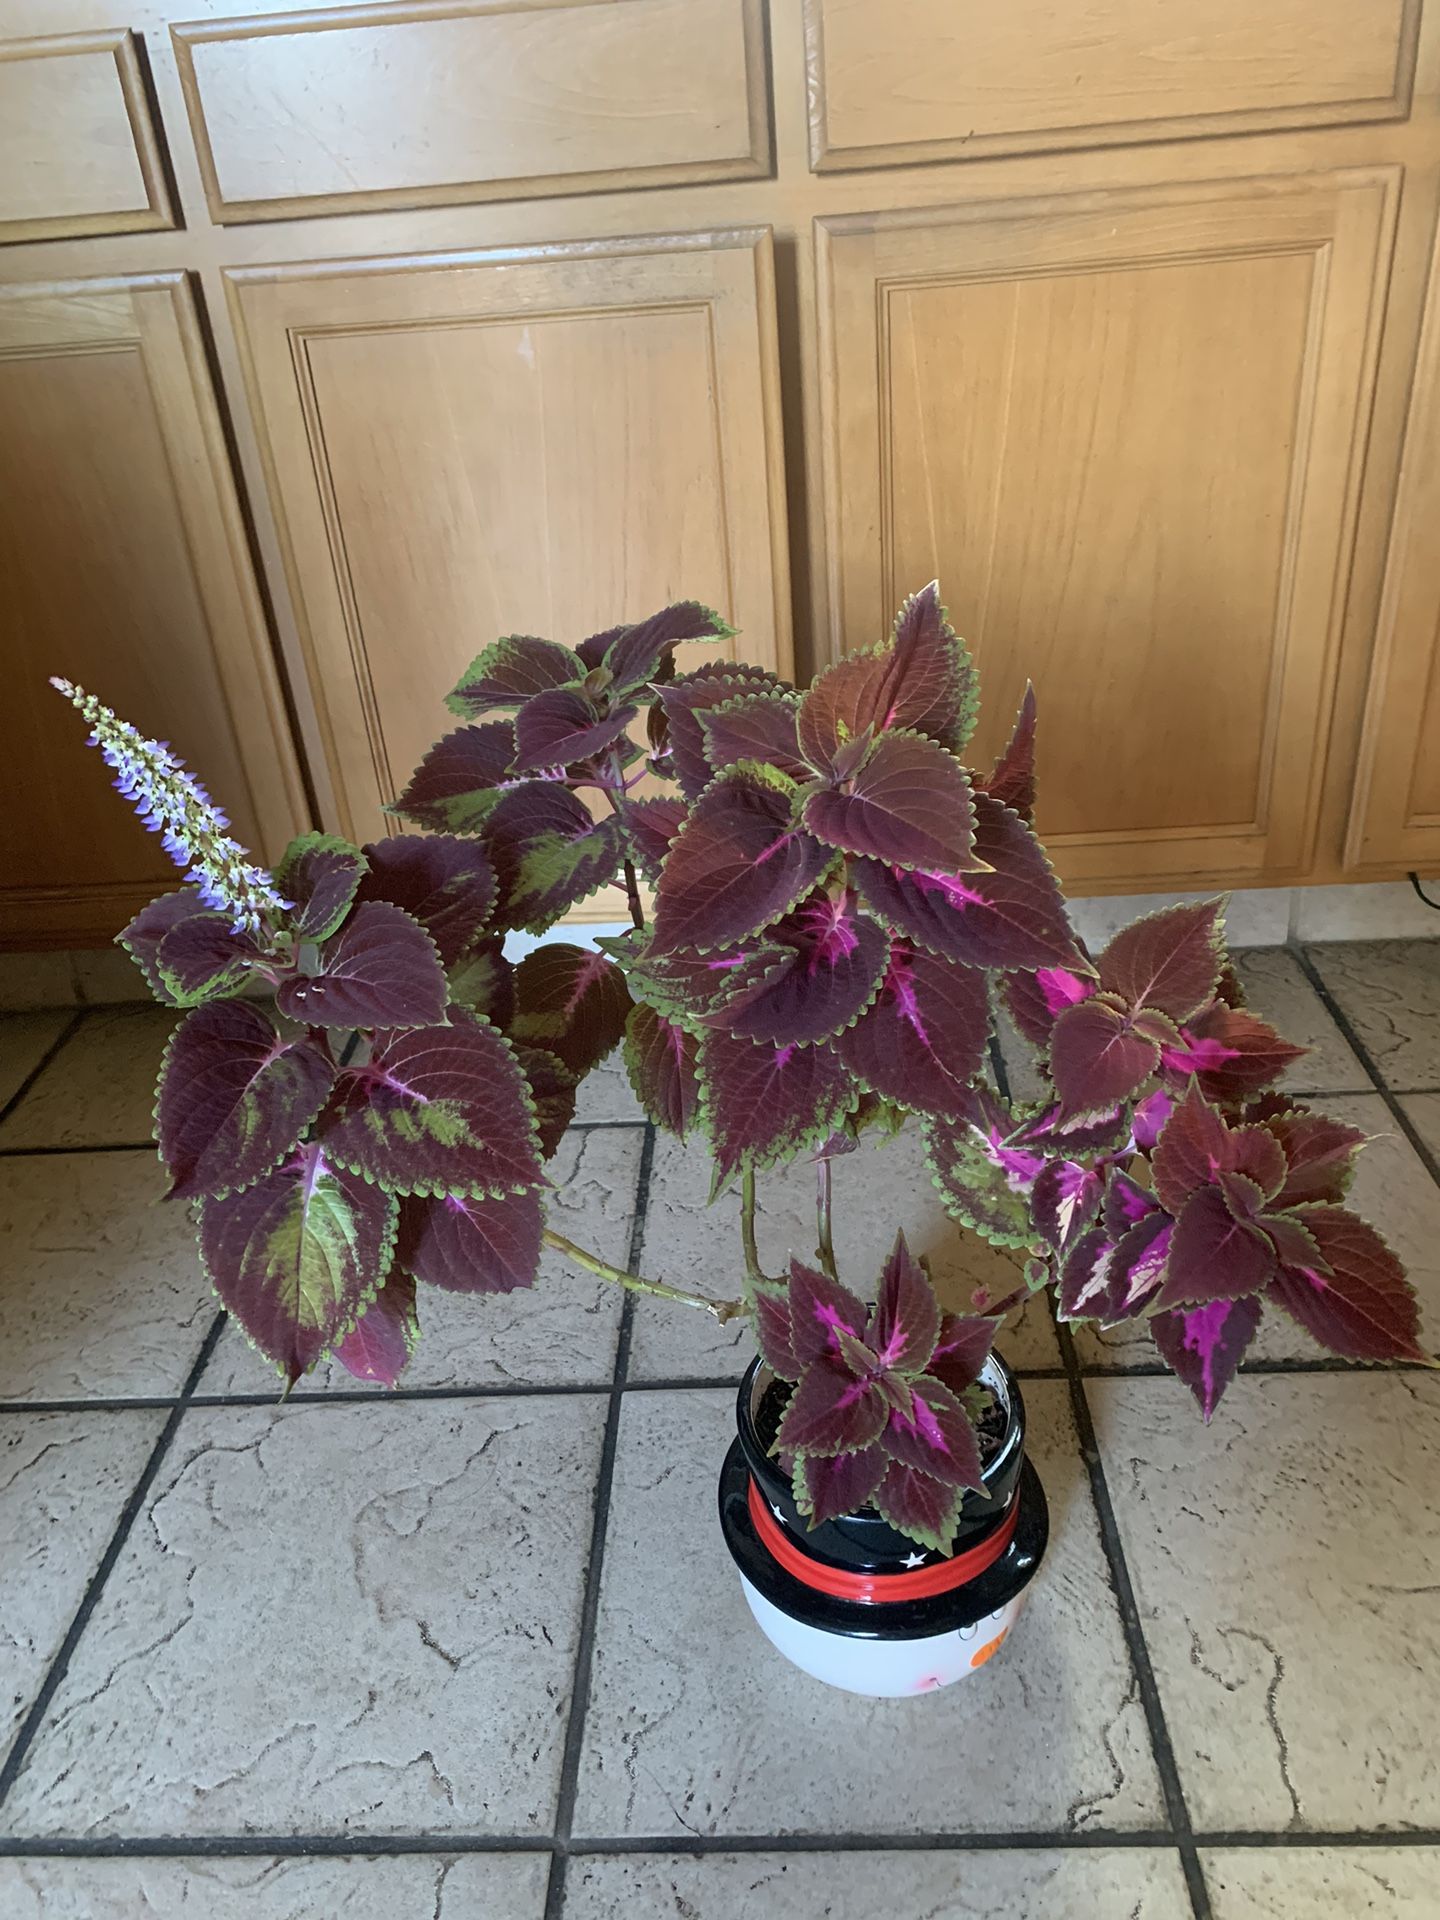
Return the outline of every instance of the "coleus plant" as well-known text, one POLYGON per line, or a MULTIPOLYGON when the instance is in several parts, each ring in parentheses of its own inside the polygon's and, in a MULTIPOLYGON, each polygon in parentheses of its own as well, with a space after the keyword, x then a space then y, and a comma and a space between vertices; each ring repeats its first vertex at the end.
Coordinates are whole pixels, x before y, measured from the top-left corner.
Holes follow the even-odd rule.
POLYGON ((812 1522, 870 1502, 916 1541, 946 1552, 964 1491, 980 1488, 978 1373, 1005 1312, 1047 1286, 1064 1320, 1144 1327, 1210 1418, 1268 1308, 1287 1314, 1330 1351, 1358 1360, 1421 1359, 1415 1298, 1381 1236, 1342 1204, 1363 1135, 1273 1089, 1298 1050, 1248 1010, 1224 949, 1220 900, 1166 909, 1126 928, 1094 959, 1077 940, 1034 823, 1036 709, 1028 692, 1005 750, 987 772, 963 764, 979 706, 975 669, 931 586, 905 603, 889 636, 797 689, 768 670, 720 658, 678 673, 676 647, 731 637, 718 615, 687 601, 578 643, 508 635, 482 651, 448 699, 461 723, 428 753, 390 811, 420 829, 365 846, 306 834, 267 873, 226 834, 227 822, 172 754, 63 681, 118 778, 190 880, 140 913, 120 937, 158 999, 185 1010, 162 1063, 155 1121, 173 1196, 195 1205, 202 1256, 222 1302, 290 1383, 329 1353, 360 1377, 393 1384, 413 1347, 424 1288, 503 1294, 532 1283, 545 1245, 620 1285, 751 1323, 763 1356, 791 1392, 777 1446, 812 1522), (546 1171, 586 1075, 617 1046, 651 1122, 709 1145, 717 1190, 740 1187, 743 1289, 725 1300, 617 1269, 545 1225, 546 1171), (1023 1276, 1010 1296, 945 1313, 901 1233, 869 1309, 839 1278, 831 1230, 832 1171, 866 1134, 880 1138, 917 1124, 942 1198, 957 1221, 1016 1256, 1023 1276), (757 1175, 800 1157, 816 1167, 816 1249, 778 1278, 762 1271, 755 1235, 757 1175), (599 887, 623 882, 634 926, 594 951, 559 942, 507 959, 508 931, 544 932, 599 887), (998 1005, 1037 1051, 1042 1097, 1012 1102, 992 1042, 998 1005))

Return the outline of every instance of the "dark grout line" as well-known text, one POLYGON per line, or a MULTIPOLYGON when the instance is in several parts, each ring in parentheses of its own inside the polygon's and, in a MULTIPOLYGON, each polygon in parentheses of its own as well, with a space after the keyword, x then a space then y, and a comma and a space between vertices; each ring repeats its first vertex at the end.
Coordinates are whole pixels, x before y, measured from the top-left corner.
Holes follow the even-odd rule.
MULTIPOLYGON (((566 1852, 572 1832, 585 1727, 589 1704, 598 1614, 620 1422, 633 1335, 634 1294, 626 1292, 622 1310, 596 1486, 594 1518, 584 1584, 579 1629, 557 1797, 554 1832, 555 1850, 548 1882, 543 1920, 561 1920, 565 1904, 566 1852)), ((631 1272, 638 1271, 643 1254, 656 1140, 655 1126, 647 1121, 636 1179, 635 1200, 626 1265, 631 1272)))
MULTIPOLYGON (((117 1859, 296 1857, 358 1858, 547 1852, 558 1859, 610 1856, 686 1856, 777 1853, 794 1855, 844 1853, 1098 1851, 1180 1851, 1175 1834, 1161 1830, 1085 1830, 874 1833, 697 1834, 689 1830, 671 1835, 620 1835, 579 1839, 563 1845, 549 1835, 446 1832, 198 1835, 194 1836, 0 1836, 0 1858, 117 1859)), ((1393 1848, 1402 1850, 1440 1847, 1440 1829, 1357 1830, 1203 1831, 1192 1834, 1196 1847, 1273 1852, 1393 1848)))
POLYGON ((1195 1920, 1214 1920, 1171 1739, 1140 1618, 1074 1344, 1068 1325, 1057 1324, 1056 1333, 1068 1374, 1071 1404, 1110 1576, 1133 1669, 1137 1681, 1155 1763, 1195 1920))
POLYGON ((0 1147, 0 1158, 8 1159, 71 1156, 99 1153, 145 1152, 155 1155, 156 1147, 153 1138, 137 1142, 115 1142, 35 1145, 7 1147, 0 1147))
POLYGON ((1434 1182, 1440 1187, 1440 1164, 1401 1105, 1397 1094, 1391 1090, 1377 1064, 1344 1010, 1324 980, 1306 948, 1297 942, 1290 950, 1315 993, 1368 1075, 1376 1092, 1380 1095, 1396 1124, 1414 1150, 1434 1182))
POLYGON ((84 1019, 84 1009, 76 1008, 68 1022, 45 1050, 38 1061, 22 1079, 18 1087, 0 1107, 0 1124, 9 1117, 19 1106, 36 1082, 74 1034, 84 1019))
POLYGON ((223 1311, 215 1317, 187 1377, 179 1402, 174 1406, 121 1513, 113 1533, 31 1707, 22 1722, 0 1772, 0 1808, 4 1804, 29 1751, 143 1505, 184 1414, 187 1398, 204 1371, 225 1324, 223 1311))

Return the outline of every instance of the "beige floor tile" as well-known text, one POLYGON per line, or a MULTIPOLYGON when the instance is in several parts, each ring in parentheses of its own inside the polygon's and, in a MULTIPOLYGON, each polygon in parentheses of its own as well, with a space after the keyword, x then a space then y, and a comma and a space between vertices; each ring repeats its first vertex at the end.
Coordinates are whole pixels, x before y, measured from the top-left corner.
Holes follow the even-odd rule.
POLYGON ((1433 1736, 1440 1706, 1440 1524, 1432 1495, 1440 1469, 1440 1381, 1419 1374, 1347 1374, 1241 1378, 1207 1429, 1164 1379, 1089 1382, 1099 1442, 1188 1806, 1200 1831, 1306 1828, 1328 1832, 1440 1825, 1440 1758, 1433 1736))
POLYGON ((909 1920, 1081 1920, 1177 1920, 1190 1914, 1184 1883, 1174 1851, 1139 1849, 963 1853, 959 1851, 711 1854, 704 1857, 575 1857, 568 1868, 564 1920, 640 1920, 644 1916, 676 1916, 683 1920, 872 1920, 881 1915, 909 1920))
POLYGON ((1200 1855, 1215 1920, 1433 1920, 1440 1906, 1440 1848, 1418 1846, 1341 1849, 1204 1849, 1200 1855))
POLYGON ((0 1147, 141 1144, 152 1137, 154 1088, 166 1040, 178 1016, 170 1009, 156 1007, 126 1007, 90 1013, 46 1067, 16 1109, 0 1126, 0 1147))
POLYGON ((643 1126, 645 1116, 631 1088, 619 1049, 582 1081, 578 1091, 575 1120, 582 1123, 607 1122, 629 1122, 643 1126))
POLYGON ((1400 1104, 1433 1156, 1440 1160, 1440 1093, 1409 1095, 1402 1099, 1400 1104))
POLYGON ((0 1015, 0 1107, 12 1098, 74 1016, 73 1012, 56 1010, 0 1015))
POLYGON ((734 1429, 732 1396, 717 1389, 627 1395, 621 1422, 575 1826, 580 1835, 974 1831, 1150 1828, 1164 1818, 1138 1690, 1130 1667, 1063 1384, 1033 1381, 1025 1387, 1034 1454, 1051 1503, 1052 1542, 1026 1611, 1002 1657, 960 1686, 917 1700, 867 1700, 826 1687, 784 1662, 751 1620, 715 1518, 716 1480, 734 1429))
MULTIPOLYGON (((911 1127, 895 1140, 861 1147, 834 1163, 834 1232, 841 1278, 869 1298, 898 1228, 903 1227, 913 1251, 926 1254, 945 1304, 964 1309, 978 1285, 1000 1298, 1020 1279, 1011 1257, 988 1246, 947 1218, 923 1158, 918 1129, 911 1127)), ((717 1298, 735 1297, 742 1289, 738 1190, 708 1206, 711 1160, 700 1138, 683 1145, 669 1136, 658 1137, 650 1183, 642 1271, 717 1298)), ((720 1327, 707 1316, 683 1307, 643 1298, 636 1303, 630 1372, 633 1379, 738 1377, 755 1353, 747 1322, 720 1327)), ((806 1161, 758 1177, 757 1240, 766 1271, 782 1273, 791 1255, 813 1261, 815 1244, 815 1168, 806 1161)), ((1016 1368, 1054 1366, 1060 1357, 1044 1301, 1028 1305, 1001 1337, 1000 1350, 1016 1368)))
MULTIPOLYGON (((139 1411, 0 1415, 0 1754, 32 1705, 167 1417, 163 1412, 139 1411)), ((12 1812, 0 1810, 0 1833, 16 1830, 12 1812)))
POLYGON ((1430 939, 1318 944, 1308 950, 1315 966, 1387 1083, 1394 1091, 1440 1088, 1440 942, 1430 939))
MULTIPOLYGON (((546 1252, 535 1287, 505 1296, 463 1295, 423 1286, 419 1291, 421 1337, 402 1381, 408 1387, 458 1387, 569 1384, 608 1385, 612 1376, 623 1294, 620 1288, 546 1252)), ((628 1253, 642 1138, 639 1130, 606 1129, 567 1135, 549 1169, 558 1187, 549 1204, 554 1228, 611 1263, 624 1266, 628 1253)), ((204 1395, 280 1391, 277 1372, 232 1322, 219 1343, 198 1389, 204 1395)), ((363 1387, 337 1363, 323 1363, 302 1384, 302 1390, 363 1387)))
POLYGON ((0 1009, 19 1009, 72 1007, 79 1001, 70 954, 63 952, 39 953, 0 953, 0 1009))
POLYGON ((434 1854, 414 1857, 149 1859, 145 1860, 31 1859, 0 1861, 0 1910, 8 1920, 433 1920, 542 1920, 549 1868, 549 1855, 505 1854, 454 1856, 434 1854))
POLYGON ((1282 948, 1257 948, 1236 953, 1235 962, 1250 1009, 1277 1028, 1285 1039, 1310 1051, 1286 1071, 1279 1084, 1283 1089, 1302 1093, 1307 1090, 1370 1092, 1372 1084, 1370 1077, 1304 974, 1295 956, 1282 948))
POLYGON ((605 1398, 585 1396, 378 1406, 209 1409, 188 1414, 4 1809, 9 1826, 29 1834, 548 1833, 554 1814, 605 1398))
POLYGON ((153 1004, 148 986, 138 967, 123 948, 112 946, 85 952, 76 952, 72 957, 81 999, 89 1006, 131 1003, 153 1004))
POLYGON ((201 1270, 188 1210, 162 1202, 167 1182, 153 1151, 0 1157, 0 1400, 37 1400, 167 1394, 180 1391, 219 1304, 201 1270))

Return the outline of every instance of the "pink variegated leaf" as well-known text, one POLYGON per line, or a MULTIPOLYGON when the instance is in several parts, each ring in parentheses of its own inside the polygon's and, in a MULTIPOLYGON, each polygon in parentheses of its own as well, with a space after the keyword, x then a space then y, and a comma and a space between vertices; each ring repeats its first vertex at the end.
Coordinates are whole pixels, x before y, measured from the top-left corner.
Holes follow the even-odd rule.
POLYGON ((1096 962, 1102 988, 1132 1008, 1150 1007, 1180 1022, 1189 1020, 1212 998, 1222 965, 1221 922, 1224 900, 1216 899, 1168 908, 1142 918, 1117 933, 1096 962))
POLYGON ((889 1461, 878 1445, 830 1456, 807 1454, 796 1463, 794 1483, 795 1502, 812 1527, 861 1510, 872 1498, 885 1475, 889 1461))
POLYGON ((978 1380, 985 1362, 992 1350, 999 1328, 999 1322, 994 1318, 978 1314, 959 1314, 947 1311, 942 1314, 938 1338, 927 1365, 927 1372, 957 1394, 962 1394, 978 1380))
POLYGON ((1288 1170, 1275 1204, 1281 1210, 1310 1202, 1339 1202, 1344 1199, 1352 1178, 1356 1155, 1367 1139, 1362 1130, 1299 1108, 1264 1122, 1281 1146, 1288 1170))
POLYGON ((968 1414, 959 1397, 937 1379, 924 1375, 908 1380, 913 1398, 912 1416, 892 1407, 878 1442, 894 1461, 929 1474, 945 1483, 977 1490, 983 1489, 983 1472, 978 1440, 968 1414))
POLYGON ((624 1058, 630 1083, 642 1107, 654 1123, 682 1140, 698 1118, 700 1086, 697 1067, 698 1043, 695 1036, 646 1005, 636 1004, 628 1014, 624 1044, 624 1058))
POLYGON ((772 1047, 713 1031, 702 1038, 699 1054, 702 1114, 709 1128, 718 1177, 724 1181, 745 1166, 762 1168, 825 1141, 838 1127, 854 1103, 856 1086, 838 1056, 829 1047, 772 1047))
POLYGON ((1036 1177, 1031 1193, 1031 1214, 1039 1236, 1062 1253, 1094 1222, 1099 1212, 1103 1190, 1101 1176, 1095 1170, 1077 1162, 1059 1159, 1047 1162, 1036 1177))
POLYGON ((810 779, 810 772, 798 748, 796 736, 797 696, 785 693, 765 692, 740 695, 698 714, 706 760, 716 773, 739 763, 759 761, 770 765, 798 781, 810 779))
POLYGON ((1169 1216, 1158 1210, 1131 1225, 1117 1240, 1107 1265, 1107 1287, 1100 1317, 1112 1324, 1135 1315, 1149 1304, 1165 1277, 1174 1227, 1169 1216))
POLYGON ((1140 1220, 1159 1210, 1159 1203, 1155 1195, 1122 1169, 1113 1166, 1107 1169, 1104 1200, 1104 1220, 1107 1231, 1116 1238, 1140 1220))
POLYGON ((1171 1238, 1165 1280, 1156 1302, 1163 1308, 1200 1305, 1217 1300, 1228 1300, 1263 1291, 1278 1271, 1274 1250, 1265 1235, 1252 1223, 1233 1219, 1218 1188, 1206 1187, 1191 1195, 1180 1212, 1171 1238))
POLYGON ((1058 883, 1040 842, 1021 818, 987 794, 974 795, 975 819, 974 859, 992 870, 961 873, 911 872, 870 859, 852 862, 854 883, 881 919, 931 952, 974 967, 1007 969, 1057 966, 1081 972, 1088 968, 1070 929, 1058 883))
POLYGON ((928 1278, 920 1264, 911 1256, 902 1230, 898 1235, 881 1275, 876 1305, 870 1318, 866 1336, 881 1365, 910 1375, 926 1370, 940 1332, 940 1310, 928 1278))
POLYGON ((943 1481, 892 1459, 882 1481, 872 1496, 872 1503, 884 1520, 922 1546, 947 1556, 951 1553, 966 1489, 961 1484, 943 1481))
POLYGON ((989 1141, 966 1121, 952 1122, 926 1117, 922 1129, 928 1163, 947 1211, 995 1246, 1027 1248, 1035 1239, 1028 1201, 1029 1189, 1045 1158, 989 1141))
POLYGON ((979 783, 985 792, 1020 815, 1027 823, 1033 826, 1036 798, 1035 747, 1037 709, 1033 685, 1028 684, 1009 740, 988 777, 979 783))
POLYGON ((1329 1272, 1285 1267, 1272 1282, 1267 1296, 1285 1309, 1320 1345, 1346 1358, 1370 1361, 1406 1360, 1423 1362, 1429 1358, 1419 1344, 1419 1311, 1416 1297, 1397 1258, 1375 1229, 1343 1207, 1317 1204, 1296 1208, 1290 1217, 1306 1229, 1318 1246, 1329 1272))
POLYGON ((1068 1251, 1060 1268, 1056 1304, 1059 1317, 1066 1321, 1092 1318, 1103 1319, 1109 1302, 1109 1264, 1116 1244, 1102 1227, 1092 1227, 1082 1234, 1068 1251))
POLYGON ((159 1150, 172 1179, 169 1198, 191 1199, 243 1188, 266 1174, 297 1147, 334 1085, 336 1068, 327 1050, 302 1035, 287 1040, 261 1011, 242 1000, 199 1007, 182 1022, 168 1041, 160 1074, 156 1111, 159 1150))
POLYGON ((792 966, 793 950, 765 939, 753 939, 744 944, 704 953, 685 947, 657 954, 642 934, 632 933, 615 938, 601 936, 602 947, 618 956, 636 995, 668 1018, 687 1026, 726 1026, 726 1010, 734 1000, 753 997, 792 966))
POLYGON ((411 1276, 395 1267, 351 1331, 335 1346, 333 1356, 355 1378, 390 1388, 395 1387, 412 1354, 419 1335, 419 1328, 415 1282, 411 1276))
POLYGON ((340 933, 320 947, 318 972, 287 979, 275 994, 280 1013, 305 1025, 347 1028, 423 1028, 441 1021, 448 999, 448 986, 434 943, 416 921, 402 909, 381 901, 370 901, 355 908, 340 933))
POLYGON ((1050 1070, 1065 1116, 1102 1112, 1136 1094, 1159 1066, 1159 1050, 1154 1042, 1134 1030, 1131 1014, 1107 996, 1096 996, 1066 1008, 1056 1020, 1050 1039, 1050 1070))
POLYGON ((574 651, 557 643, 531 636, 511 635, 495 640, 477 656, 445 702, 452 712, 471 719, 497 708, 514 708, 550 689, 564 687, 585 677, 586 665, 574 651))
POLYGON ((1160 1136, 1176 1105, 1176 1096, 1165 1088, 1159 1088, 1135 1104, 1132 1119, 1132 1130, 1136 1148, 1145 1153, 1152 1153, 1159 1140, 1160 1136))
POLYGON ((517 1041, 552 1052, 579 1078, 587 1074, 619 1045, 632 1004, 623 971, 603 953, 559 941, 536 947, 517 967, 515 977, 516 1002, 510 1030, 517 1041))
POLYGON ((1192 1390, 1207 1424, 1235 1374, 1261 1320, 1261 1302, 1252 1296, 1227 1300, 1217 1300, 1195 1308, 1163 1312, 1153 1316, 1148 1324, 1158 1350, 1173 1372, 1192 1390))
POLYGON ((735 631, 718 613, 696 602, 687 601, 667 606, 641 622, 619 631, 604 655, 604 664, 613 678, 611 701, 626 700, 660 675, 669 665, 678 644, 733 639, 735 631))
POLYGON ((518 1192, 486 1197, 442 1193, 431 1197, 407 1197, 402 1201, 396 1257, 400 1266, 418 1280, 448 1292, 502 1294, 530 1287, 536 1278, 542 1246, 543 1208, 538 1187, 518 1192))
POLYGON ((297 939, 323 942, 339 929, 368 866, 364 853, 341 838, 320 833, 309 833, 292 841, 273 872, 277 890, 292 904, 288 924, 297 939))
POLYGON ((657 888, 651 950, 659 955, 685 946, 712 952, 749 938, 791 910, 814 887, 832 863, 835 855, 793 824, 791 784, 757 769, 734 769, 712 781, 671 846, 657 888))
POLYGON ((845 786, 813 792, 804 805, 804 824, 820 840, 847 853, 906 869, 957 871, 973 865, 974 803, 968 776, 953 756, 922 735, 897 731, 883 735, 845 786))
POLYGON ((731 977, 731 987, 713 1017, 731 1033, 760 1043, 810 1045, 837 1036, 860 1016, 876 995, 885 970, 889 941, 884 929, 874 920, 856 911, 853 895, 833 896, 821 890, 778 922, 731 977), (777 968, 777 951, 785 958, 777 968))
POLYGON ((433 830, 462 833, 476 831, 499 800, 515 754, 514 727, 508 718, 460 728, 443 737, 423 758, 408 783, 389 811, 433 830))
POLYGON ((890 943, 888 961, 878 996, 857 1022, 838 1037, 837 1048, 854 1074, 877 1094, 899 1106, 945 1118, 959 1118, 970 1112, 974 1103, 970 1083, 984 1066, 991 1018, 983 973, 915 949, 908 941, 896 940, 890 943))
POLYGON ((788 1291, 792 1351, 801 1369, 826 1354, 839 1361, 838 1335, 843 1332, 853 1339, 863 1339, 869 1317, 868 1309, 852 1292, 820 1271, 792 1258, 788 1291))
POLYGON ((827 1356, 808 1363, 788 1402, 777 1433, 776 1447, 792 1454, 816 1453, 831 1456, 869 1446, 881 1437, 888 1411, 886 1400, 873 1381, 858 1379, 845 1367, 827 1356))
POLYGON ((686 818, 687 809, 684 801, 678 797, 662 796, 645 800, 628 802, 625 806, 622 823, 626 841, 636 862, 648 880, 657 881, 663 860, 686 818))
POLYGON ((451 836, 399 835, 364 847, 364 866, 356 901, 382 900, 406 910, 431 938, 446 969, 456 966, 485 934, 498 895, 495 872, 482 846, 451 836))
POLYGON ((1095 979, 1059 967, 1025 971, 1011 971, 1002 975, 999 985, 1001 996, 1018 1030, 1031 1044, 1042 1052, 1047 1050, 1056 1018, 1068 1007, 1090 998, 1097 990, 1095 979))
POLYGON ((624 704, 607 713, 577 687, 553 687, 529 699, 518 711, 515 718, 516 755, 514 764, 516 773, 534 773, 548 768, 561 767, 603 753, 621 739, 639 709, 624 704))
MULTIPOLYGON (((713 770, 705 756, 704 739, 699 714, 726 704, 742 694, 780 690, 780 681, 767 670, 739 663, 713 662, 660 688, 652 712, 664 715, 664 746, 685 799, 695 801, 713 778, 713 770)), ((652 728, 652 744, 658 744, 652 728)))
POLYGON ((1273 1028, 1247 1011, 1232 1009, 1217 1001, 1184 1027, 1181 1046, 1163 1048, 1164 1065, 1171 1074, 1182 1079, 1193 1073, 1206 1097, 1226 1104, 1239 1103, 1272 1084, 1292 1064, 1309 1050, 1283 1040, 1273 1028))

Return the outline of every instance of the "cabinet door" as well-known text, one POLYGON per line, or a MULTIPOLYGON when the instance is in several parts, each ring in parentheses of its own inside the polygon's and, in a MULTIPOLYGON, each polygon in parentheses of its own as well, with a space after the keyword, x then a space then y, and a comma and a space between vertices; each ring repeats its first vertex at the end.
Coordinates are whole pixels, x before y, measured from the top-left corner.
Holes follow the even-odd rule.
POLYGON ((1440 869, 1440 238, 1437 234, 1425 320, 1407 428, 1347 849, 1347 864, 1357 869, 1440 869))
POLYGON ((1310 862, 1393 215, 1395 179, 1382 169, 824 221, 819 232, 831 643, 836 652, 872 641, 904 594, 937 575, 955 621, 977 652, 987 702, 976 762, 1000 745, 1029 676, 1040 699, 1041 830, 1069 882, 1113 890, 1289 879, 1310 862))
POLYGON ((241 839, 275 855, 305 816, 302 791, 189 288, 181 276, 7 289, 0 293, 0 597, 6 639, 7 743, 0 774, 0 946, 101 944, 175 872, 114 792, 77 716, 46 684, 52 673, 80 682, 153 736, 166 737, 224 801, 241 839))
POLYGON ((343 830, 363 839, 395 826, 381 811, 449 720, 441 701, 473 654, 496 635, 525 631, 572 642, 684 596, 702 600, 743 631, 735 647, 748 659, 789 667, 788 605, 769 234, 753 232, 235 274, 234 294, 343 830))

